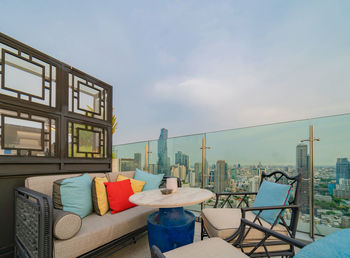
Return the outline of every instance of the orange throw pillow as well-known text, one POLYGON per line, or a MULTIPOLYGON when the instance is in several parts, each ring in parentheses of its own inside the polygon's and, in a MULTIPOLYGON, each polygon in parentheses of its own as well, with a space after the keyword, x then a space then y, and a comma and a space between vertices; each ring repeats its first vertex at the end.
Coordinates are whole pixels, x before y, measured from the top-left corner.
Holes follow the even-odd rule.
POLYGON ((134 194, 134 193, 132 189, 130 179, 126 180, 113 182, 104 183, 106 187, 109 204, 110 207, 112 211, 111 213, 114 214, 116 213, 130 208, 135 206, 137 205, 130 202, 129 201, 129 197, 134 194))

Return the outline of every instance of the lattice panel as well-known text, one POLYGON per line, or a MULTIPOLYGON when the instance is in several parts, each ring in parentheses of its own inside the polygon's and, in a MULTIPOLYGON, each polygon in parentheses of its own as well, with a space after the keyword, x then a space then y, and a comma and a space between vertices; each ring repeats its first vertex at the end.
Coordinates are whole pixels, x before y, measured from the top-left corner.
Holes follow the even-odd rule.
POLYGON ((56 107, 56 67, 30 54, 23 52, 19 49, 15 49, 0 42, 0 94, 2 94, 30 102, 31 103, 36 103, 52 107, 56 107))
POLYGON ((73 158, 106 158, 106 154, 107 130, 103 128, 87 124, 71 122, 68 122, 68 157, 73 158))
POLYGON ((0 109, 0 156, 18 156, 41 157, 56 157, 56 119, 37 115, 33 113, 16 111, 14 110, 0 109))
POLYGON ((107 98, 108 94, 106 89, 92 82, 87 79, 84 79, 76 75, 69 73, 69 79, 68 77, 69 85, 69 111, 74 113, 103 120, 107 120, 107 98))

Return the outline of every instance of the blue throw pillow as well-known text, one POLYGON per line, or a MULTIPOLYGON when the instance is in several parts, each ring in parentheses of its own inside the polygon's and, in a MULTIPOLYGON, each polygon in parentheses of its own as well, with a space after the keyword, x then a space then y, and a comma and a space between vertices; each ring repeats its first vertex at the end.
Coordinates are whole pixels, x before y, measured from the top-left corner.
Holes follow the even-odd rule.
POLYGON ((163 178, 164 174, 160 174, 156 175, 150 174, 146 172, 140 170, 136 168, 136 170, 134 178, 136 180, 138 180, 146 182, 142 190, 143 191, 158 189, 161 182, 163 178))
MULTIPOLYGON (((254 203, 252 207, 276 206, 283 205, 287 205, 291 192, 292 187, 289 185, 280 184, 271 182, 264 180, 260 187, 254 203)), ((271 224, 273 224, 278 215, 280 211, 276 209, 274 210, 269 210, 263 211, 259 216, 271 224)), ((253 213, 258 214, 259 211, 253 211, 253 213)))
POLYGON ((53 200, 55 208, 74 213, 78 215, 83 218, 92 213, 93 207, 91 193, 91 186, 92 180, 88 174, 84 174, 84 175, 76 177, 67 178, 55 181, 53 185, 53 200))
POLYGON ((349 242, 350 236, 350 229, 344 229, 335 232, 312 243, 306 246, 299 251, 294 257, 297 258, 325 257, 340 258, 346 257, 350 257, 350 246, 349 242))

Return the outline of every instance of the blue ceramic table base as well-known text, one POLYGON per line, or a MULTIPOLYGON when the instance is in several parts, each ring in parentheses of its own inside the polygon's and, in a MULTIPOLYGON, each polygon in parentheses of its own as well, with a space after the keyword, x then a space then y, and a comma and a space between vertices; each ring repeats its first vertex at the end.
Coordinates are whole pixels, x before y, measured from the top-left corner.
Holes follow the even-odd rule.
POLYGON ((150 249, 155 244, 163 253, 181 246, 189 244, 193 242, 194 236, 195 217, 193 213, 186 210, 182 207, 177 208, 160 208, 159 211, 152 213, 148 218, 148 236, 150 249))

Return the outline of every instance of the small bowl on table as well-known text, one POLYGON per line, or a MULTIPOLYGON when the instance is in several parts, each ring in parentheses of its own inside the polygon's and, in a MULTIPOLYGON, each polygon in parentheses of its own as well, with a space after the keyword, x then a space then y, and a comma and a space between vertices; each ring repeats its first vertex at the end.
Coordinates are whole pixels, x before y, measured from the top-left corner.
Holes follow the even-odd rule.
POLYGON ((173 193, 173 189, 170 189, 164 188, 160 190, 163 195, 167 195, 173 193))

